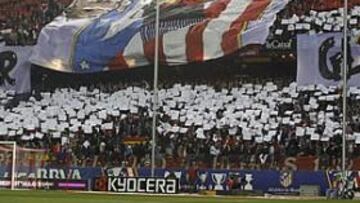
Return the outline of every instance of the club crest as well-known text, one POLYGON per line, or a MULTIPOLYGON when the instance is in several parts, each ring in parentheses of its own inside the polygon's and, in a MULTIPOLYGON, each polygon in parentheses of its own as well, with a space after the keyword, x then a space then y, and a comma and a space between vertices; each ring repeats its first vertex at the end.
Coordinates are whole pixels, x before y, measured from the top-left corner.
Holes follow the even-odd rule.
POLYGON ((293 180, 293 173, 291 172, 283 172, 282 174, 281 172, 280 179, 280 183, 283 187, 287 188, 288 187, 292 184, 293 180))

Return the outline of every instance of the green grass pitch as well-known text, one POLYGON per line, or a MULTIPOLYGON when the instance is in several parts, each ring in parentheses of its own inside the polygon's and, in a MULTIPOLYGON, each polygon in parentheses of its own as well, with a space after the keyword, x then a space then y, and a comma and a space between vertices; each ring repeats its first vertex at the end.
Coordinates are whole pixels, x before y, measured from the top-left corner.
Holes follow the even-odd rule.
POLYGON ((126 195, 92 194, 81 194, 69 192, 51 191, 40 191, 36 190, 32 191, 18 191, 0 190, 0 203, 267 203, 265 202, 274 203, 278 202, 281 203, 314 203, 345 202, 352 202, 354 201, 330 200, 287 200, 265 199, 250 199, 242 197, 210 197, 178 196, 155 196, 133 195, 126 195))

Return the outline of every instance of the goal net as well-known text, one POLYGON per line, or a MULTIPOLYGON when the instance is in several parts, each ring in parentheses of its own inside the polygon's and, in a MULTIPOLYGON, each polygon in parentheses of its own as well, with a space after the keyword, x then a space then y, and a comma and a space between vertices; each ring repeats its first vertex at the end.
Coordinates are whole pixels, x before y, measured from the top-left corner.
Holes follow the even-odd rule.
POLYGON ((49 187, 50 183, 46 180, 41 177, 41 168, 46 167, 47 159, 47 155, 46 150, 36 149, 31 149, 19 147, 15 142, 0 141, 0 188, 21 189, 30 189, 41 188, 45 189, 49 187))

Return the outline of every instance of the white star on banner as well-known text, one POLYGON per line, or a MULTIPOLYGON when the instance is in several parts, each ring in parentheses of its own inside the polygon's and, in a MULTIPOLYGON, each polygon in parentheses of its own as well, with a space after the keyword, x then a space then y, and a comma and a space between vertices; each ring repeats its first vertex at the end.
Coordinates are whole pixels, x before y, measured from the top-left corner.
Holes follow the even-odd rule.
POLYGON ((80 64, 80 66, 82 70, 86 70, 90 69, 90 67, 88 63, 84 60, 84 62, 83 60, 80 64))

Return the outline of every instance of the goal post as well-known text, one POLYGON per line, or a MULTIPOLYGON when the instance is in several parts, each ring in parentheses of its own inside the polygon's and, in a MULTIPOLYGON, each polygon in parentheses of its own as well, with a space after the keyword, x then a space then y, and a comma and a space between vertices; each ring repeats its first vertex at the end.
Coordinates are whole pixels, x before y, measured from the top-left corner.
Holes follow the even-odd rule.
MULTIPOLYGON (((16 166, 17 148, 17 143, 14 141, 0 141, 0 151, 2 151, 7 152, 4 154, 11 153, 11 166, 10 177, 11 175, 10 182, 10 189, 13 190, 15 189, 15 179, 16 173, 15 175, 16 170, 16 166)), ((7 156, 5 154, 4 158, 4 162, 6 163, 5 167, 8 167, 7 164, 9 160, 7 160, 7 156)))
POLYGON ((28 148, 20 146, 18 142, 4 141, 0 141, 0 188, 19 189, 47 189, 51 187, 54 183, 48 179, 55 179, 54 177, 59 175, 59 173, 48 175, 48 169, 50 161, 49 150, 45 148, 41 149, 35 148, 28 148))

